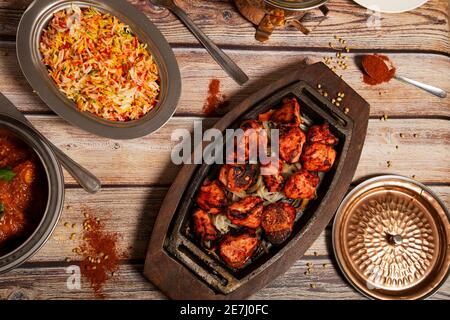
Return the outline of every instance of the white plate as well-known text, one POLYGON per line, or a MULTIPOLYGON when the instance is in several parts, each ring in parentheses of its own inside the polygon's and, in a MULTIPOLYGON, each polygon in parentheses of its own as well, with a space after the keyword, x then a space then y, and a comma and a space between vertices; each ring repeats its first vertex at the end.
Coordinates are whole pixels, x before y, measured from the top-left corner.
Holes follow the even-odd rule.
POLYGON ((419 7, 429 0, 353 0, 357 3, 362 6, 371 10, 376 11, 388 13, 397 13, 409 11, 419 7))

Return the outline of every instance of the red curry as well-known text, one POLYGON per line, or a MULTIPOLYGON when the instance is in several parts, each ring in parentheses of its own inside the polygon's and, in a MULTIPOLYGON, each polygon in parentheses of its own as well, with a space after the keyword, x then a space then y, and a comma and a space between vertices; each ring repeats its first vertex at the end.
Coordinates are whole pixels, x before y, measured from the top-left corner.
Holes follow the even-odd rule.
POLYGON ((0 131, 0 256, 15 249, 27 239, 34 231, 42 218, 47 202, 47 184, 44 171, 41 162, 33 150, 21 141, 5 131, 0 131))

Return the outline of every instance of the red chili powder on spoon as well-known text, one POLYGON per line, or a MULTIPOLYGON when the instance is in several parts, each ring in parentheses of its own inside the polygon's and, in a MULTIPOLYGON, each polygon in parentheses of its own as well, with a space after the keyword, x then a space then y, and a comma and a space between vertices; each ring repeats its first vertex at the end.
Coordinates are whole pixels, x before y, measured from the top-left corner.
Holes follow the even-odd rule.
POLYGON ((362 58, 362 65, 365 73, 363 77, 364 82, 370 85, 376 85, 384 82, 388 82, 395 76, 396 70, 392 63, 387 56, 383 55, 373 54, 375 55, 367 55, 362 58))

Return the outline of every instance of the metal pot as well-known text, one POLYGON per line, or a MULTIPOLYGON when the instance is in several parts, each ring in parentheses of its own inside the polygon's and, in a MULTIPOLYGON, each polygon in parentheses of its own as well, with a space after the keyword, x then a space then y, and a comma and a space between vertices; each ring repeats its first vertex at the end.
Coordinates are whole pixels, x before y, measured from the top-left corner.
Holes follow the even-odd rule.
POLYGON ((7 272, 23 263, 38 251, 48 239, 53 231, 57 223, 63 208, 64 196, 64 179, 61 167, 50 147, 40 137, 38 133, 27 125, 15 119, 4 114, 0 111, 0 129, 6 130, 21 140, 34 150, 41 162, 46 173, 48 190, 47 192, 48 198, 46 208, 39 224, 33 233, 18 247, 12 251, 0 257, 0 274, 7 272))
POLYGON ((251 22, 257 26, 257 31, 255 37, 258 41, 263 42, 267 41, 275 28, 282 26, 289 25, 294 27, 306 35, 311 31, 302 24, 302 20, 305 16, 307 10, 318 8, 323 16, 324 18, 328 13, 328 9, 325 4, 329 1, 327 0, 235 0, 235 3, 241 14, 251 22))

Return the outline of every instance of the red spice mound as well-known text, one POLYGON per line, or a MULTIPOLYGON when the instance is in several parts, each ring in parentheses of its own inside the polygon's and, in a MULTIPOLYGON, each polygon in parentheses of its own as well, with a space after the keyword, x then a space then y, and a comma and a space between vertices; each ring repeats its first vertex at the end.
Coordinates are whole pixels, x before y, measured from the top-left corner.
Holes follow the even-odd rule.
POLYGON ((396 72, 396 68, 392 64, 387 56, 383 55, 373 54, 375 55, 367 55, 363 57, 362 61, 362 65, 365 72, 363 78, 364 82, 370 85, 376 85, 381 83, 390 81, 394 76, 396 72))
POLYGON ((117 243, 118 237, 116 233, 109 233, 104 230, 104 226, 99 219, 94 218, 89 215, 84 215, 88 218, 84 221, 83 244, 79 247, 79 252, 84 257, 80 264, 81 274, 88 279, 96 297, 103 298, 102 289, 109 278, 118 270, 121 254, 119 253, 117 243))
POLYGON ((223 100, 224 98, 222 94, 221 96, 220 89, 220 84, 221 86, 220 80, 216 79, 212 79, 210 82, 208 90, 208 95, 205 103, 203 108, 203 112, 208 115, 210 115, 216 113, 218 109, 224 106, 223 100))

